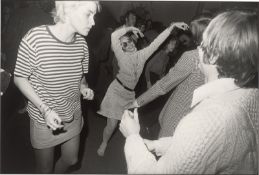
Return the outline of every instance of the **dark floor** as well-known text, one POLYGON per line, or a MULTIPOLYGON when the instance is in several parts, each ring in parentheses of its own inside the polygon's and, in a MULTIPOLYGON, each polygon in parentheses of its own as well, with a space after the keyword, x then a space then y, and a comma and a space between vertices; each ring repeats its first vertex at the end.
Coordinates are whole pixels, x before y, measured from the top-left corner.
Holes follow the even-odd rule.
MULTIPOLYGON (((100 157, 95 153, 102 139, 102 132, 106 123, 106 119, 96 114, 94 103, 85 102, 82 104, 83 108, 83 113, 85 121, 85 125, 81 135, 80 155, 79 156, 80 161, 76 166, 71 169, 70 173, 97 174, 122 174, 126 173, 126 163, 123 151, 123 148, 125 140, 119 130, 116 131, 109 143, 104 157, 100 157)), ((23 174, 33 173, 34 163, 34 159, 29 137, 29 118, 26 113, 24 114, 18 114, 18 110, 20 102, 19 94, 14 90, 15 88, 11 86, 9 89, 9 93, 4 94, 1 99, 1 110, 2 138, 1 143, 2 149, 1 162, 2 160, 1 173, 23 174)), ((159 115, 160 107, 155 110, 153 103, 153 107, 140 110, 140 119, 143 130, 141 132, 143 136, 151 138, 156 137, 158 127, 152 127, 155 129, 147 131, 146 126, 150 125, 151 121, 155 121, 154 115, 155 116, 159 115)))

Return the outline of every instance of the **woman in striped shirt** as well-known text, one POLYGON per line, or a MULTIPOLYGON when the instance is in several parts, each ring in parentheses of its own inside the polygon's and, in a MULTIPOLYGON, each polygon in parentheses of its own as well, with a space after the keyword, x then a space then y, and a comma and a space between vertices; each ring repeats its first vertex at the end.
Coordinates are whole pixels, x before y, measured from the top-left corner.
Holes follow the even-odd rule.
POLYGON ((53 14, 56 25, 44 25, 33 28, 24 36, 20 44, 18 54, 14 76, 14 81, 16 85, 29 101, 28 106, 28 111, 30 118, 30 128, 31 142, 35 152, 36 162, 36 173, 51 173, 53 170, 55 146, 61 145, 61 156, 55 166, 55 173, 64 173, 69 166, 77 163, 80 137, 80 133, 83 126, 83 119, 81 113, 80 100, 80 96, 83 95, 83 99, 93 100, 93 91, 89 88, 83 75, 88 72, 88 59, 89 57, 87 44, 83 36, 87 36, 91 28, 95 24, 94 19, 95 14, 100 8, 98 1, 56 1, 56 10, 53 14))

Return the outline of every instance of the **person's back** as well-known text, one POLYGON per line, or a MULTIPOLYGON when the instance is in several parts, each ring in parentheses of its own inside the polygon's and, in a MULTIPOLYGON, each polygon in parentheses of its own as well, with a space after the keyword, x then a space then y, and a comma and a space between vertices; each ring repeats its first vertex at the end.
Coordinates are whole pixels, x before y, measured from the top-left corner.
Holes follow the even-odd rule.
POLYGON ((200 69, 204 73, 206 83, 194 90, 190 113, 183 117, 179 123, 172 137, 167 137, 152 141, 143 140, 139 135, 139 128, 137 114, 135 110, 133 118, 129 111, 125 111, 120 128, 123 134, 127 138, 125 146, 125 152, 127 163, 129 173, 149 173, 192 174, 256 174, 256 168, 258 160, 257 150, 259 137, 258 134, 259 99, 258 78, 258 38, 258 34, 257 15, 256 13, 237 11, 228 11, 220 14, 213 19, 203 33, 202 43, 199 48, 200 69), (159 160, 155 160, 154 151, 156 155, 161 156, 159 160))
MULTIPOLYGON (((195 139, 203 139, 206 143, 203 147, 203 152, 207 153, 203 155, 199 155, 203 161, 201 161, 203 165, 198 166, 200 170, 195 173, 206 173, 227 174, 231 173, 238 174, 243 174, 254 173, 255 168, 253 164, 255 161, 254 157, 255 150, 254 135, 252 127, 250 125, 249 117, 258 115, 259 108, 259 103, 257 99, 259 98, 259 90, 255 88, 247 89, 240 88, 234 85, 234 82, 229 81, 229 79, 222 79, 205 85, 199 89, 199 95, 194 96, 193 107, 191 114, 186 116, 179 125, 183 123, 199 123, 199 130, 203 132, 196 136, 193 134, 193 140, 187 143, 194 144, 195 139), (206 163, 211 164, 207 167, 206 163), (210 157, 206 157, 206 155, 210 155, 210 157), (205 169, 202 172, 201 169, 205 169)), ((199 150, 197 150, 197 154, 199 154, 199 150)), ((192 170, 191 172, 196 172, 192 170)))

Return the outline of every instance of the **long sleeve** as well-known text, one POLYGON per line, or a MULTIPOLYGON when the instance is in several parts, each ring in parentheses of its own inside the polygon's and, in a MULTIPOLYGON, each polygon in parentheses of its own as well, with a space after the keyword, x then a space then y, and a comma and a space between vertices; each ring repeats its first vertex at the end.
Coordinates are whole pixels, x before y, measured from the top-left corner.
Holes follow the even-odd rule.
POLYGON ((142 138, 141 139, 140 135, 131 135, 126 139, 125 148, 124 147, 125 152, 128 171, 129 174, 134 173, 138 173, 139 170, 136 170, 140 167, 145 170, 145 169, 149 169, 151 166, 157 162, 155 156, 147 150, 142 138))
POLYGON ((158 160, 156 160, 153 154, 149 152, 140 136, 136 135, 129 136, 126 141, 125 148, 125 153, 128 169, 128 173, 133 174, 171 174, 188 174, 193 173, 197 174, 204 173, 215 173, 215 168, 217 167, 218 159, 222 152, 224 136, 224 129, 225 125, 224 120, 219 120, 216 118, 212 119, 207 116, 213 116, 217 112, 219 116, 223 113, 217 111, 212 109, 208 113, 206 109, 202 112, 190 115, 182 120, 176 130, 175 134, 170 141, 170 145, 164 155, 158 160))
POLYGON ((158 81, 148 90, 139 97, 137 99, 137 103, 138 103, 140 107, 152 101, 158 97, 167 93, 171 90, 178 85, 188 77, 196 67, 195 62, 192 58, 198 58, 193 54, 196 54, 196 52, 191 52, 189 53, 184 53, 174 67, 170 69, 169 73, 162 78, 162 79, 158 81))
POLYGON ((122 27, 114 31, 111 35, 111 45, 116 57, 119 58, 123 58, 125 53, 124 52, 122 49, 122 46, 120 44, 120 37, 127 33, 128 32, 127 29, 128 28, 122 27))

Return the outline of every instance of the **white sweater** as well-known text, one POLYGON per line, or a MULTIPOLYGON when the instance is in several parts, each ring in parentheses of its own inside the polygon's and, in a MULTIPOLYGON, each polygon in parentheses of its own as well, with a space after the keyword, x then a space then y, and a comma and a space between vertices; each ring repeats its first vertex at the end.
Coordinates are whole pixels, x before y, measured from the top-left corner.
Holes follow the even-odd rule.
POLYGON ((163 154, 158 161, 155 156, 149 152, 142 139, 139 135, 131 135, 126 140, 125 149, 125 153, 128 169, 128 173, 171 174, 213 174, 217 173, 221 174, 238 173, 246 174, 255 172, 254 167, 255 145, 253 145, 253 132, 247 122, 247 113, 240 107, 255 108, 246 110, 250 111, 249 115, 258 116, 259 106, 258 102, 259 96, 259 89, 241 89, 235 85, 233 79, 224 78, 208 83, 195 90, 192 104, 193 108, 191 112, 183 118, 177 127, 175 133, 172 137, 166 137, 156 141, 157 149, 163 154))

